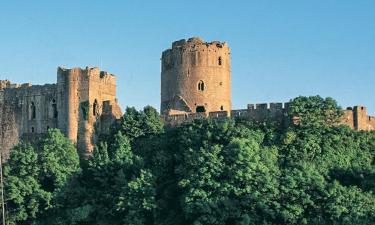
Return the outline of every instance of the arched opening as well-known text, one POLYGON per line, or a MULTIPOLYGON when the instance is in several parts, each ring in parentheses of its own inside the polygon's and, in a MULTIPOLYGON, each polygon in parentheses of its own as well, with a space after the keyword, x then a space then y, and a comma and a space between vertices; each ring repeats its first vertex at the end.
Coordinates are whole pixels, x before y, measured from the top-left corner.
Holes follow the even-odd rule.
POLYGON ((196 108, 196 112, 199 113, 206 112, 205 107, 203 106, 197 106, 196 108))
POLYGON ((34 127, 31 127, 31 132, 34 133, 35 131, 34 127))
POLYGON ((31 110, 30 118, 33 119, 37 118, 36 117, 36 107, 34 102, 31 102, 30 110, 31 110))
POLYGON ((205 85, 203 81, 201 79, 198 83, 198 90, 200 91, 204 91, 205 87, 205 85))
POLYGON ((52 101, 53 118, 57 118, 58 116, 57 106, 56 101, 54 98, 52 101))
POLYGON ((220 57, 218 57, 218 65, 221 66, 222 64, 222 58, 220 57))
POLYGON ((96 99, 95 100, 93 106, 93 115, 96 116, 97 115, 97 111, 98 103, 96 99))
POLYGON ((225 109, 224 108, 222 105, 220 108, 221 111, 225 109))

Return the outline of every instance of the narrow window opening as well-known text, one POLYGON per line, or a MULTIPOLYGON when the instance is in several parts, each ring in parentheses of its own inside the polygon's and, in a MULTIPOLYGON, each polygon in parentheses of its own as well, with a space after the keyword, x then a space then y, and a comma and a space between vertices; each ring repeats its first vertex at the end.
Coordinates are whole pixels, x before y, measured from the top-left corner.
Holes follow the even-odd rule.
POLYGON ((56 101, 54 98, 52 102, 53 118, 57 118, 58 116, 57 106, 56 101))
POLYGON ((197 105, 196 110, 197 113, 204 112, 206 111, 204 106, 198 106, 197 105))
POLYGON ((98 104, 96 98, 93 105, 93 115, 96 116, 97 114, 97 110, 98 104))
POLYGON ((205 85, 203 81, 202 80, 198 82, 198 90, 200 91, 204 91, 205 87, 205 85))
POLYGON ((218 57, 218 65, 220 65, 221 67, 222 63, 222 58, 220 57, 218 57))
POLYGON ((34 133, 35 130, 33 126, 31 129, 32 134, 33 133, 34 133))
POLYGON ((222 106, 221 105, 220 110, 224 110, 224 107, 222 106))
POLYGON ((47 131, 50 129, 49 125, 48 127, 47 125, 47 131))
POLYGON ((30 106, 31 110, 31 119, 35 119, 36 117, 36 110, 35 103, 33 102, 31 102, 31 108, 30 106))

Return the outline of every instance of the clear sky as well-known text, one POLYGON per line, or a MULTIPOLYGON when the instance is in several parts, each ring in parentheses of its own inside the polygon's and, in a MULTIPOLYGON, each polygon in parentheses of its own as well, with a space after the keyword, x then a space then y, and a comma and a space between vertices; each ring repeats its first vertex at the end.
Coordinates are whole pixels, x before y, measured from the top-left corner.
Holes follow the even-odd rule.
POLYGON ((122 107, 133 106, 140 108, 149 104, 159 109, 160 99, 160 62, 161 52, 170 47, 173 41, 198 35, 207 41, 219 40, 228 42, 232 53, 232 96, 233 108, 246 108, 246 103, 283 102, 299 95, 313 95, 330 96, 336 99, 342 107, 365 104, 375 116, 375 0, 369 0, 243 0, 187 1, 167 0, 150 1, 80 0, 32 0, 0 0, 0 79, 8 79, 18 83, 30 82, 34 84, 55 83, 57 66, 74 67, 97 66, 116 75, 118 86, 118 97, 122 107))

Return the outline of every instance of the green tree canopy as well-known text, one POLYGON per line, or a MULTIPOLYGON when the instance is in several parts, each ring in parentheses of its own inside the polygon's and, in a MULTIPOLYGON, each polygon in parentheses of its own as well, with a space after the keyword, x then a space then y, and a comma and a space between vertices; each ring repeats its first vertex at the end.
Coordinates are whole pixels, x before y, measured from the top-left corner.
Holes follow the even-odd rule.
POLYGON ((334 99, 314 97, 299 97, 291 102, 289 117, 299 117, 300 123, 287 126, 265 122, 261 124, 231 119, 219 120, 204 119, 176 127, 164 127, 156 110, 147 106, 142 112, 128 107, 123 118, 116 123, 109 134, 99 142, 89 160, 79 168, 76 153, 70 142, 65 139, 56 131, 52 131, 36 147, 26 144, 16 146, 5 169, 6 175, 7 201, 14 224, 109 225, 129 224, 134 225, 250 225, 254 224, 269 225, 366 225, 375 224, 375 132, 357 132, 345 126, 334 126, 342 114, 334 99))
POLYGON ((294 99, 290 102, 288 113, 291 118, 298 121, 299 125, 304 126, 313 126, 332 125, 337 124, 340 120, 343 114, 342 109, 340 108, 335 100, 329 97, 325 98, 325 99, 319 96, 313 96, 307 97, 301 96, 294 99))
POLYGON ((7 207, 9 214, 8 219, 13 224, 29 224, 36 219, 43 217, 43 214, 54 208, 53 198, 58 195, 59 191, 66 183, 71 176, 80 170, 79 165, 79 160, 77 152, 73 144, 56 129, 50 129, 42 141, 36 143, 35 148, 29 144, 21 143, 14 147, 11 153, 10 158, 4 169, 6 194, 7 198, 7 207))

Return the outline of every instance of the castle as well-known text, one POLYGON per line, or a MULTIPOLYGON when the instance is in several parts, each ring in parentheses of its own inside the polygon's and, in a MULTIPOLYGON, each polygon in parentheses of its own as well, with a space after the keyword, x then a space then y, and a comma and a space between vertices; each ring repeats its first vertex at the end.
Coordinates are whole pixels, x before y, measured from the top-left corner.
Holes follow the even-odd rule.
POLYGON ((100 68, 80 68, 66 69, 58 67, 57 72, 57 84, 38 85, 24 84, 20 85, 14 84, 7 80, 0 81, 0 146, 2 154, 8 158, 9 151, 20 139, 33 141, 34 140, 51 128, 57 128, 76 144, 81 156, 85 159, 92 151, 98 134, 109 132, 107 131, 114 120, 122 116, 122 114, 116 98, 116 81, 115 76, 107 72, 100 71, 100 68))
MULTIPOLYGON (((208 43, 199 38, 191 38, 186 41, 184 39, 172 43, 172 48, 166 50, 162 53, 161 64, 161 111, 164 121, 172 125, 176 125, 184 123, 188 123, 195 119, 208 117, 213 118, 220 118, 229 116, 259 122, 270 121, 279 121, 283 119, 288 109, 288 103, 253 104, 249 104, 246 109, 241 109, 231 110, 230 77, 231 77, 230 64, 230 50, 227 44, 216 41, 208 43)), ((344 109, 344 115, 341 122, 356 130, 375 130, 375 117, 367 115, 367 109, 363 106, 354 106, 356 107, 344 109)))
POLYGON ((230 73, 230 51, 227 44, 218 42, 207 43, 198 38, 192 38, 187 41, 183 40, 177 41, 172 44, 172 48, 167 50, 162 53, 161 78, 161 113, 166 114, 197 113, 201 112, 224 111, 230 112, 231 108, 230 73))
MULTIPOLYGON (((57 83, 44 85, 14 84, 7 80, 0 80, 0 150, 5 157, 9 157, 9 150, 21 140, 35 140, 51 128, 57 128, 76 144, 82 158, 87 158, 91 153, 99 135, 108 133, 110 125, 117 119, 121 117, 122 113, 116 98, 116 80, 115 76, 98 68, 77 68, 67 69, 58 67, 57 72, 57 83)), ((191 39, 173 42, 172 48, 164 51, 161 58, 161 116, 167 124, 176 125, 190 122, 198 118, 220 118, 231 117, 260 122, 282 120, 288 109, 288 103, 249 104, 246 109, 231 110, 231 81, 230 50, 227 44, 218 41, 206 42, 199 38, 189 38, 191 39)), ((375 130, 375 117, 369 116, 365 107, 361 106, 345 109, 341 123, 347 125, 353 129, 366 131, 375 130)))

